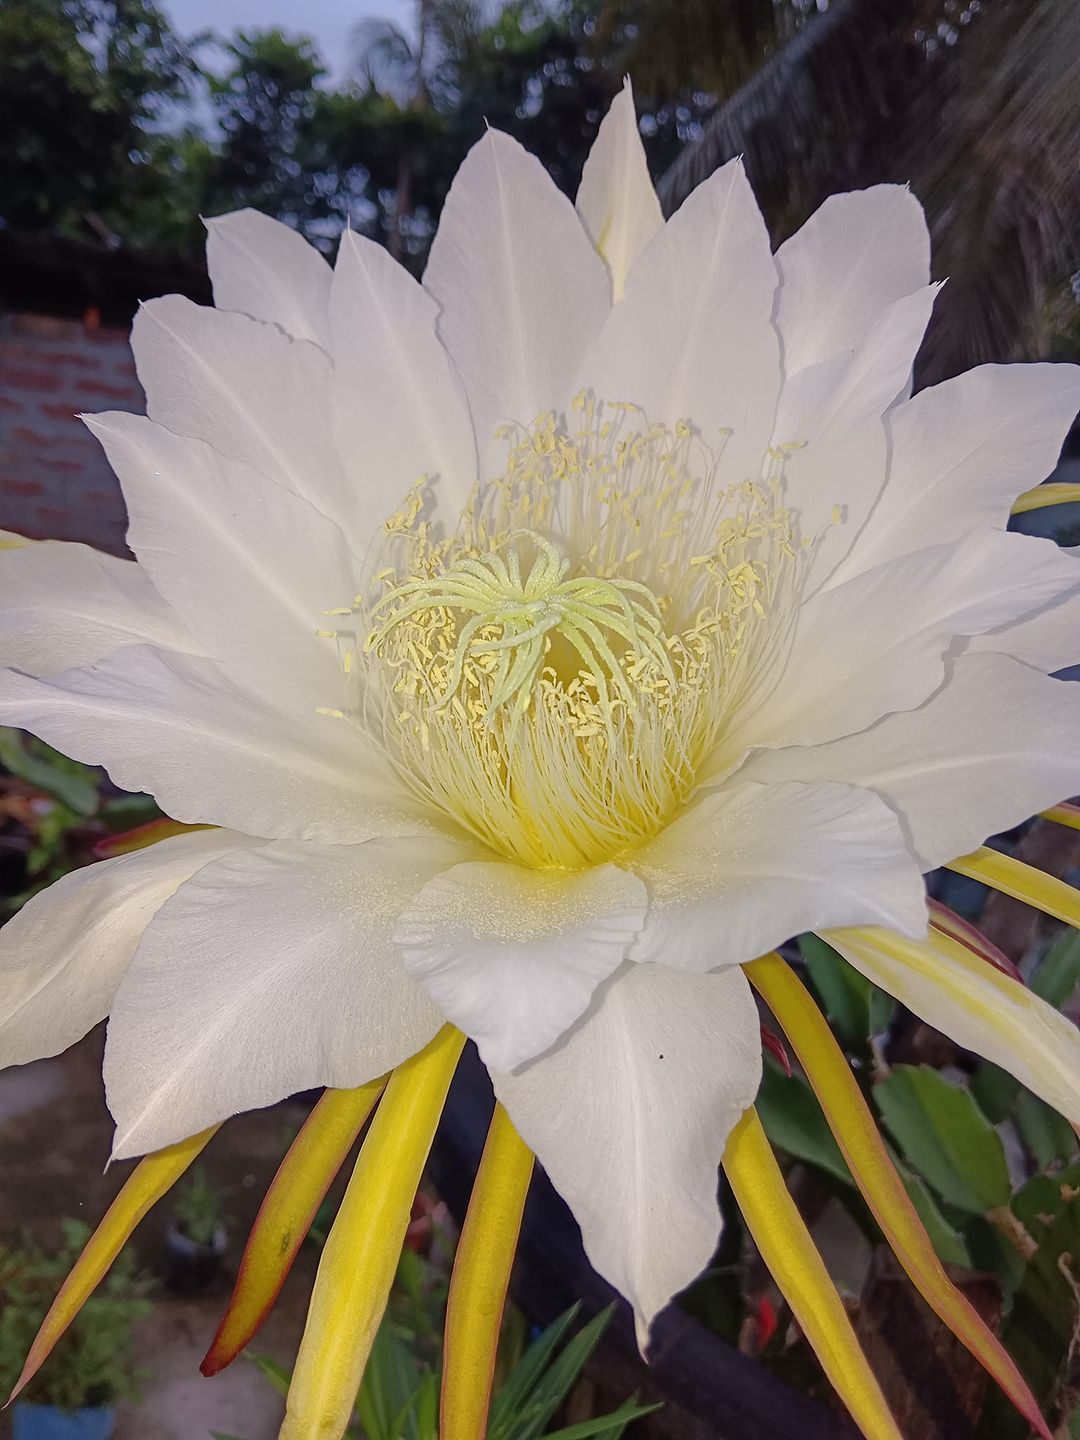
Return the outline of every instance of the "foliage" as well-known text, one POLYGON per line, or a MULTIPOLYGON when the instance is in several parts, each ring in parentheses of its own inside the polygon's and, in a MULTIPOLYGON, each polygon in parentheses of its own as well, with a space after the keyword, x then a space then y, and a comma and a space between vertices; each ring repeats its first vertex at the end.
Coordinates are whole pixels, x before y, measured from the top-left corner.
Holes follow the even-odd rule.
POLYGON ((202 1165, 196 1165, 175 1190, 173 1205, 175 1218, 182 1233, 196 1245, 211 1246, 222 1223, 222 1211, 220 1195, 217 1189, 210 1181, 202 1165))
MULTIPOLYGON (((99 1288, 85 1303, 51 1358, 27 1388, 27 1399, 67 1410, 110 1405, 120 1399, 137 1397, 137 1377, 131 1357, 133 1327, 151 1308, 147 1299, 152 1283, 138 1274, 133 1254, 124 1250, 99 1288)), ((28 1239, 20 1249, 0 1248, 0 1388, 7 1395, 15 1384, 32 1341, 56 1293, 91 1234, 91 1228, 76 1220, 63 1221, 63 1246, 49 1253, 28 1239)))
POLYGON ((33 894, 91 858, 93 844, 108 835, 140 825, 161 815, 149 797, 107 794, 102 772, 67 758, 40 740, 7 727, 0 727, 0 816, 9 866, 14 874, 0 894, 0 921, 19 909, 33 894))
MULTIPOLYGON (((349 1436, 369 1440, 437 1440, 442 1313, 446 1298, 445 1280, 438 1269, 408 1249, 403 1253, 389 1309, 377 1334, 358 1395, 349 1436)), ((609 1307, 575 1332, 579 1308, 575 1305, 523 1347, 514 1311, 510 1311, 501 1341, 499 1371, 506 1375, 493 1394, 487 1434, 489 1440, 568 1440, 619 1439, 633 1420, 656 1409, 629 1399, 608 1415, 546 1431, 576 1383, 612 1317, 609 1307)), ((251 1355, 253 1362, 282 1396, 288 1392, 291 1372, 267 1356, 251 1355)), ((214 1440, 238 1440, 232 1436, 215 1434, 214 1440)))

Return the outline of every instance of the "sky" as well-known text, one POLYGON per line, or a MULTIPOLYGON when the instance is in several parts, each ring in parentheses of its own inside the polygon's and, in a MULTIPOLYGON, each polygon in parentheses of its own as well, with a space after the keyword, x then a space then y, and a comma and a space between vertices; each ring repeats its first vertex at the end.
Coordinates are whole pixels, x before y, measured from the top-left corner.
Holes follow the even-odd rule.
POLYGON ((289 32, 309 34, 314 38, 332 74, 339 77, 348 63, 348 36, 350 28, 359 20, 373 17, 390 19, 409 32, 415 5, 414 0, 305 0, 301 3, 291 3, 287 0, 165 0, 164 7, 177 31, 185 37, 206 28, 226 33, 238 28, 266 28, 277 26, 289 32))

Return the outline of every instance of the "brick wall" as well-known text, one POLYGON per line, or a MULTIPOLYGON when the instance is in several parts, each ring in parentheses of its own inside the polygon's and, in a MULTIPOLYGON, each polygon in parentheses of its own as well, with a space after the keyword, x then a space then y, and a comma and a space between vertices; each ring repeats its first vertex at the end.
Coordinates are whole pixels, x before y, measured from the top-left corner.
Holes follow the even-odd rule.
POLYGON ((77 413, 113 409, 140 412, 146 407, 130 355, 127 329, 95 324, 92 311, 84 321, 25 314, 0 313, 0 527, 34 537, 82 541, 124 555, 126 518, 119 487, 97 441, 75 417, 77 413))

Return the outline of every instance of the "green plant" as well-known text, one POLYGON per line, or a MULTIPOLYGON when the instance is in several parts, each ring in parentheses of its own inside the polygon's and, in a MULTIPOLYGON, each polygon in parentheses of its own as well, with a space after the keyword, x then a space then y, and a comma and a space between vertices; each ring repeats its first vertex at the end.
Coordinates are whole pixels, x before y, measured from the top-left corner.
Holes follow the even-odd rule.
MULTIPOLYGON (((612 1317, 610 1307, 572 1334, 579 1309, 575 1304, 525 1347, 518 1346, 504 1379, 493 1396, 487 1434, 489 1440, 541 1440, 618 1440, 632 1421, 660 1407, 638 1404, 631 1396, 613 1412, 550 1431, 545 1429, 566 1399, 612 1317)), ((430 1363, 416 1353, 410 1334, 402 1329, 399 1317, 390 1311, 377 1334, 356 1403, 355 1424, 347 1434, 355 1440, 438 1440, 439 1358, 430 1363)), ((251 1356, 268 1381, 284 1396, 289 1389, 290 1373, 270 1357, 251 1356)), ((213 1431, 212 1440, 238 1440, 233 1436, 213 1431)), ((512 1323, 504 1331, 504 1342, 512 1342, 512 1323)))
POLYGON ((202 1166, 196 1166, 176 1191, 174 1205, 175 1218, 182 1233, 196 1245, 211 1246, 222 1223, 222 1210, 219 1192, 209 1180, 202 1166))
MULTIPOLYGON (((137 1374, 131 1361, 132 1326, 151 1309, 147 1297, 153 1282, 138 1273, 134 1256, 125 1250, 99 1289, 86 1303, 57 1347, 53 1362, 41 1370, 28 1388, 27 1399, 68 1410, 109 1405, 120 1399, 137 1397, 137 1374)), ((77 1220, 64 1220, 62 1248, 48 1252, 28 1238, 20 1248, 0 1248, 0 1392, 8 1394, 16 1382, 35 1335, 61 1283, 91 1234, 90 1228, 77 1220)))

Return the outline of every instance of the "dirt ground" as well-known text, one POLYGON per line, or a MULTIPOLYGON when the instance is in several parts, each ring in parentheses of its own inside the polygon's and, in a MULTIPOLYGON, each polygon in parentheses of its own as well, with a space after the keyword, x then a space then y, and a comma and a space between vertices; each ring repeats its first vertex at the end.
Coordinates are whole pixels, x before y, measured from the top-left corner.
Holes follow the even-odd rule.
MULTIPOLYGON (((160 1290, 151 1315, 139 1325, 136 1338, 137 1364, 145 1372, 141 1404, 121 1407, 114 1440, 206 1440, 215 1429, 246 1440, 275 1440, 283 1404, 252 1364, 242 1359, 213 1380, 203 1379, 197 1368, 226 1302, 248 1228, 283 1153, 307 1112, 303 1103, 293 1101, 230 1120, 204 1153, 205 1169, 222 1196, 230 1242, 224 1274, 201 1296, 185 1299, 160 1290)), ((103 1172, 113 1128, 104 1104, 100 1067, 103 1034, 101 1028, 63 1056, 0 1072, 0 1237, 14 1241, 27 1226, 45 1244, 59 1237, 58 1220, 70 1215, 96 1224, 133 1166, 124 1162, 103 1172)), ((306 1246, 254 1347, 288 1364, 296 1353, 315 1267, 316 1254, 306 1246)), ((149 1270, 158 1271, 169 1204, 166 1200, 144 1221, 134 1240, 139 1260, 149 1270)), ((11 1420, 0 1415, 0 1440, 9 1440, 11 1420)))

